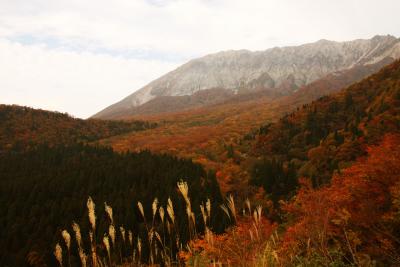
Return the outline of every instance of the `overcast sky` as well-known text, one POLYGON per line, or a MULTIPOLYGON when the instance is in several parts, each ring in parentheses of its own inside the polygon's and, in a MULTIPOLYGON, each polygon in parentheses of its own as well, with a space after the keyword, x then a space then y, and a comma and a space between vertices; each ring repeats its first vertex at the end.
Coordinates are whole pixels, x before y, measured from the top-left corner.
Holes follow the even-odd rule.
POLYGON ((325 39, 340 41, 371 37, 377 34, 389 34, 400 37, 400 0, 222 0, 0 0, 0 103, 25 105, 39 108, 66 112, 77 117, 85 118, 132 93, 149 82, 192 58, 222 50, 237 49, 262 50, 276 46, 295 45, 325 39))

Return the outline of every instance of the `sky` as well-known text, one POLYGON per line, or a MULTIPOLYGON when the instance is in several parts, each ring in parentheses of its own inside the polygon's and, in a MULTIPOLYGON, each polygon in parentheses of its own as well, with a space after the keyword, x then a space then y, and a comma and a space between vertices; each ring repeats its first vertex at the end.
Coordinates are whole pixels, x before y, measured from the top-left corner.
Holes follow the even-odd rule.
POLYGON ((79 118, 86 118, 129 95, 155 79, 193 58, 224 50, 238 49, 261 50, 277 46, 297 45, 324 39, 342 41, 388 34, 400 37, 400 0, 210 0, 0 0, 0 104, 15 104, 63 112, 79 118))

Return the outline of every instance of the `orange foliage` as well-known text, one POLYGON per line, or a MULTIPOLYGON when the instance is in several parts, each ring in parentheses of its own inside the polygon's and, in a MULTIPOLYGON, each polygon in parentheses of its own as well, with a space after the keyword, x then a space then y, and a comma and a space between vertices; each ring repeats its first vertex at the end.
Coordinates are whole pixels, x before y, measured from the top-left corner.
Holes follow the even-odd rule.
POLYGON ((256 221, 250 217, 241 217, 236 225, 223 234, 219 235, 210 234, 203 238, 196 240, 190 244, 190 252, 182 252, 180 257, 187 262, 197 256, 207 259, 207 263, 215 262, 224 264, 222 266, 249 266, 264 249, 272 234, 276 228, 276 224, 272 224, 266 219, 261 217, 259 221, 256 221))
POLYGON ((333 243, 337 250, 343 252, 348 261, 358 264, 367 257, 382 258, 388 263, 400 263, 400 249, 399 234, 396 230, 400 226, 399 213, 399 204, 400 186, 400 135, 387 135, 379 146, 368 147, 368 158, 359 160, 340 174, 334 176, 331 185, 317 190, 312 189, 310 184, 303 180, 303 186, 293 201, 284 205, 284 209, 288 212, 288 216, 293 220, 293 224, 287 230, 281 250, 282 254, 293 256, 310 252, 311 250, 329 259, 333 243))
MULTIPOLYGON (((141 132, 131 133, 113 137, 103 140, 103 144, 108 144, 118 151, 124 151, 129 150, 134 151, 148 149, 154 152, 170 153, 179 157, 191 158, 196 162, 202 164, 205 168, 222 171, 219 180, 223 192, 241 192, 242 183, 246 183, 249 177, 247 171, 251 144, 243 140, 243 136, 250 133, 266 123, 277 121, 283 114, 291 112, 300 106, 329 93, 334 92, 378 70, 385 63, 383 62, 366 67, 357 67, 333 75, 329 75, 302 88, 292 95, 286 96, 264 92, 259 92, 252 94, 237 95, 230 101, 218 104, 179 112, 154 115, 144 115, 126 118, 130 119, 134 118, 159 123, 160 127, 141 132), (234 160, 228 159, 227 146, 232 146, 234 151, 234 160)), ((275 138, 272 143, 280 143, 280 138, 275 138)))
POLYGON ((142 119, 156 122, 161 126, 146 131, 126 134, 103 140, 103 144, 110 144, 116 151, 124 151, 128 150, 135 151, 148 149, 154 152, 169 153, 180 157, 191 158, 196 162, 201 164, 207 169, 220 170, 223 175, 219 175, 222 192, 231 192, 232 177, 246 177, 243 181, 247 181, 247 174, 239 165, 239 161, 244 160, 247 147, 240 147, 240 142, 244 135, 269 120, 276 120, 284 112, 291 110, 293 106, 284 105, 273 101, 268 97, 242 103, 228 104, 182 112, 155 116, 139 117, 142 119), (227 155, 227 145, 232 145, 235 152, 235 160, 229 159, 227 155))

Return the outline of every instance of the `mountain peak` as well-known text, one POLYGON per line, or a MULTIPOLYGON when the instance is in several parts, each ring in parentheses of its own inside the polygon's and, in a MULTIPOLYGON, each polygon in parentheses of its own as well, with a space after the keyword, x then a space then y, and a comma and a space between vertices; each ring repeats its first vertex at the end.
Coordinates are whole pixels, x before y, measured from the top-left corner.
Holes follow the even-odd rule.
POLYGON ((333 72, 351 68, 358 65, 366 65, 376 63, 386 58, 395 59, 400 56, 400 40, 390 35, 377 35, 370 39, 361 39, 344 42, 339 42, 322 39, 316 42, 302 45, 268 49, 263 51, 235 50, 223 51, 192 60, 154 81, 117 103, 94 115, 95 118, 117 118, 132 112, 137 107, 144 104, 153 99, 166 96, 189 96, 199 91, 214 88, 221 88, 236 92, 244 88, 251 90, 261 89, 278 91, 283 88, 288 89, 287 84, 290 83, 291 91, 308 84, 333 72))

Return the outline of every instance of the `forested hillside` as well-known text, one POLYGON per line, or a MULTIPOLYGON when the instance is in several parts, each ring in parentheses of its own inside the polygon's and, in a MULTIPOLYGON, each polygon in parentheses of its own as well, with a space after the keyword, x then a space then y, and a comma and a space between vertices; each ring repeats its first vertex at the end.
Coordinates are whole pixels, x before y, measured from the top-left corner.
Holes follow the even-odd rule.
POLYGON ((267 122, 272 123, 277 121, 285 114, 289 113, 306 104, 322 96, 335 92, 376 72, 389 61, 384 60, 374 64, 363 66, 359 66, 329 75, 306 86, 289 96, 273 94, 264 90, 236 94, 224 102, 201 108, 196 108, 179 112, 145 116, 129 117, 136 119, 141 119, 157 123, 159 127, 141 131, 122 134, 103 139, 100 143, 111 146, 117 151, 132 151, 144 149, 148 149, 156 153, 167 153, 186 158, 190 158, 207 168, 217 171, 217 178, 223 192, 231 192, 237 194, 247 194, 247 182, 249 178, 249 169, 253 163, 253 158, 249 151, 258 128, 267 122))
POLYGON ((337 94, 323 97, 281 118, 279 122, 274 124, 268 124, 260 128, 253 151, 255 156, 262 157, 255 165, 252 172, 252 183, 264 187, 274 200, 292 195, 297 186, 297 177, 310 177, 314 186, 318 187, 329 182, 334 171, 338 172, 342 169, 349 166, 356 158, 365 155, 367 146, 374 144, 381 139, 385 133, 397 133, 400 129, 400 61, 397 61, 371 76, 341 91, 337 94))
MULTIPOLYGON (((86 201, 90 195, 96 204, 97 225, 94 237, 98 244, 102 244, 103 234, 108 231, 108 222, 104 210, 104 201, 114 207, 115 227, 123 226, 127 230, 133 231, 135 239, 139 237, 145 240, 143 219, 137 206, 138 200, 143 204, 146 216, 151 223, 152 217, 151 211, 154 198, 158 198, 159 205, 165 207, 169 196, 173 202, 177 219, 186 217, 185 203, 176 190, 177 182, 181 180, 187 181, 194 214, 197 218, 201 217, 199 207, 201 203, 210 198, 213 211, 217 216, 221 211, 217 208, 222 199, 214 173, 206 173, 201 166, 193 163, 189 160, 178 159, 168 155, 154 155, 149 152, 116 154, 111 149, 79 145, 49 147, 43 144, 32 150, 23 152, 16 150, 0 153, 0 208, 3 214, 0 218, 0 266, 24 266, 24 262, 43 261, 52 266, 56 264, 52 253, 55 243, 59 241, 61 229, 66 229, 72 233, 72 221, 80 224, 84 246, 88 247, 89 233, 86 205, 86 201)), ((187 224, 185 220, 179 220, 176 225, 180 238, 180 242, 184 245, 188 237, 187 224)), ((224 227, 225 221, 218 216, 209 225, 216 231, 221 231, 224 227)), ((73 254, 71 260, 73 266, 78 266, 79 260, 78 254, 73 254)), ((148 257, 146 242, 143 242, 143 261, 148 257)), ((105 253, 104 248, 98 247, 99 253, 105 253)), ((158 233, 164 233, 162 227, 158 233)), ((159 225, 158 218, 154 224, 159 225)), ((72 249, 77 249, 74 243, 72 249)))
POLYGON ((333 95, 325 96, 281 118, 278 122, 265 125, 260 128, 252 141, 253 134, 249 134, 243 139, 246 144, 253 143, 252 158, 257 159, 253 165, 251 184, 262 187, 266 194, 253 195, 253 202, 246 201, 231 209, 228 216, 242 209, 244 214, 235 218, 235 226, 227 230, 224 234, 215 236, 212 243, 206 238, 197 239, 185 255, 186 263, 216 261, 222 264, 237 266, 397 266, 400 262, 399 223, 400 167, 400 60, 365 79, 333 95), (263 211, 268 219, 260 218, 263 211))
POLYGON ((17 146, 27 148, 32 145, 45 143, 53 145, 58 144, 72 144, 78 142, 82 142, 86 143, 107 137, 127 132, 138 131, 155 127, 155 124, 142 121, 137 121, 125 122, 119 121, 85 120, 73 118, 66 114, 56 112, 52 112, 13 105, 0 105, 0 150, 17 146))
MULTIPOLYGON (((235 226, 230 228, 223 235, 215 235, 212 240, 205 238, 196 240, 184 256, 188 265, 194 262, 206 263, 214 260, 223 265, 260 267, 281 266, 399 266, 400 260, 399 228, 400 222, 400 134, 386 134, 377 145, 367 146, 367 155, 358 159, 349 167, 334 175, 330 183, 315 189, 308 178, 300 179, 298 191, 292 199, 280 202, 282 221, 278 224, 261 216, 265 212, 269 218, 272 212, 271 207, 266 206, 262 209, 248 201, 237 209, 243 208, 243 215, 237 217, 235 226)), ((230 214, 234 214, 237 210, 233 207, 230 214)))

